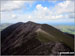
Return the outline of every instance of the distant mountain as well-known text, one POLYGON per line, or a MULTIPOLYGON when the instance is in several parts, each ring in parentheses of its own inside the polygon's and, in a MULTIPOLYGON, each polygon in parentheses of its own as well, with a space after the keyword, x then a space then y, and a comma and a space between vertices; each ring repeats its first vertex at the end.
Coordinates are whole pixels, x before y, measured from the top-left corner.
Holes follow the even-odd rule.
POLYGON ((62 31, 63 32, 64 32, 75 35, 75 26, 71 25, 54 25, 54 27, 62 31))
POLYGON ((70 52, 72 51, 73 53, 74 49, 74 38, 73 38, 67 34, 66 34, 55 28, 49 25, 45 24, 40 24, 29 21, 29 22, 24 23, 20 22, 12 25, 6 28, 2 31, 1 32, 1 54, 4 55, 50 55, 59 54, 59 52, 70 52))

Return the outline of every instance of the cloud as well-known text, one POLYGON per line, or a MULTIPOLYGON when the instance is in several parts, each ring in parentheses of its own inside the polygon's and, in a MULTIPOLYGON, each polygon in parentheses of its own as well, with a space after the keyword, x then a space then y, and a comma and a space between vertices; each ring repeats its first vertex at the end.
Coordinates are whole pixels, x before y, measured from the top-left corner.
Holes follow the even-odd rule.
POLYGON ((11 16, 14 20, 17 16, 18 15, 13 14, 11 16))
POLYGON ((41 5, 43 4, 37 4, 34 10, 31 12, 27 14, 17 13, 17 14, 13 12, 12 11, 12 10, 17 9, 24 7, 25 4, 27 3, 31 3, 30 6, 32 6, 32 2, 27 1, 29 2, 26 1, 24 2, 25 1, 20 1, 16 2, 18 1, 12 1, 14 2, 8 1, 10 2, 7 2, 1 6, 5 5, 3 6, 5 7, 1 7, 2 9, 0 10, 4 11, 6 12, 4 12, 1 12, 2 16, 1 15, 1 20, 4 21, 4 20, 8 22, 13 22, 11 21, 16 22, 22 21, 20 22, 25 22, 29 20, 29 21, 40 22, 68 22, 66 21, 71 22, 73 22, 73 19, 70 18, 74 18, 73 13, 74 15, 74 9, 73 11, 74 7, 74 2, 72 1, 67 1, 61 2, 55 5, 55 7, 51 9, 45 6, 45 7, 41 5), (8 11, 7 13, 6 11, 8 11))
POLYGON ((4 4, 1 4, 1 11, 7 11, 8 9, 8 11, 20 8, 24 3, 23 1, 9 1, 4 4))
POLYGON ((31 1, 27 1, 17 0, 19 1, 15 0, 3 0, 5 1, 1 1, 1 12, 4 11, 11 11, 17 9, 22 9, 20 8, 25 7, 24 3, 26 3, 27 5, 27 3, 31 5, 29 6, 31 6, 33 2, 31 1))
POLYGON ((37 10, 33 11, 32 15, 33 14, 35 18, 42 20, 48 21, 51 20, 55 20, 63 18, 64 18, 66 17, 61 14, 55 14, 54 11, 53 11, 46 7, 44 7, 40 4, 38 4, 36 5, 36 9, 37 10))
POLYGON ((69 18, 71 18, 75 19, 75 13, 71 13, 69 16, 69 18))
POLYGON ((35 19, 38 19, 38 21, 46 21, 47 23, 48 21, 53 21, 54 22, 54 19, 56 21, 66 22, 66 21, 69 21, 69 22, 71 21, 71 22, 75 22, 73 20, 75 18, 73 17, 73 13, 74 13, 74 1, 64 1, 64 2, 60 2, 60 3, 56 4, 56 6, 53 8, 52 9, 49 9, 50 8, 44 7, 42 6, 42 4, 38 4, 38 5, 36 5, 36 10, 33 12, 33 15, 34 15, 33 17, 34 17, 34 21, 35 19), (73 19, 72 18, 73 18, 73 19))
POLYGON ((54 11, 55 9, 55 12, 60 14, 61 13, 65 13, 74 12, 74 4, 75 2, 73 1, 65 1, 60 3, 59 3, 55 6, 54 11))

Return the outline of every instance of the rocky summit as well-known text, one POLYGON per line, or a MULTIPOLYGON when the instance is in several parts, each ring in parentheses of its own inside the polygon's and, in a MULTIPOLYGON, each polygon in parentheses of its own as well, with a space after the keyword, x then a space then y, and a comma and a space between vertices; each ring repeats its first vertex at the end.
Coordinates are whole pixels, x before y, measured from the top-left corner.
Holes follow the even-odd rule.
POLYGON ((45 24, 40 24, 29 21, 29 22, 24 23, 20 22, 12 25, 10 26, 9 26, 3 30, 1 32, 1 54, 4 55, 56 55, 60 53, 58 52, 73 52, 74 50, 74 42, 73 35, 71 35, 64 33, 57 29, 52 26, 45 24))

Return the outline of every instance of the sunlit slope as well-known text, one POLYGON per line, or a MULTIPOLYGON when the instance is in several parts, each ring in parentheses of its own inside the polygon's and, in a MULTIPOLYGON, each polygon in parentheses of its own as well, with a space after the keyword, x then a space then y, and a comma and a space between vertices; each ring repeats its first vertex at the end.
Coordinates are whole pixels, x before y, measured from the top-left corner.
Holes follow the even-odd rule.
POLYGON ((66 35, 62 32, 53 27, 46 24, 41 25, 41 28, 37 29, 37 31, 36 31, 38 36, 37 37, 40 41, 45 42, 53 41, 56 42, 62 42, 71 48, 74 49, 74 39, 67 35, 66 35))

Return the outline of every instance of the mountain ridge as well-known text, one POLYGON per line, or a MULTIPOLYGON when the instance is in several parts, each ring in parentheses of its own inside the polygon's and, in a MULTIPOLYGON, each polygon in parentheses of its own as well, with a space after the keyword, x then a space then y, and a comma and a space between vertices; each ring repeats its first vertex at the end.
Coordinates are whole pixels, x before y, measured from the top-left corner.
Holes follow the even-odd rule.
POLYGON ((17 54, 20 55, 33 54, 37 55, 37 54, 41 55, 39 54, 58 54, 59 51, 73 51, 73 39, 69 36, 58 30, 53 27, 46 24, 38 24, 30 21, 25 23, 20 22, 15 24, 8 27, 2 31, 0 32, 2 33, 1 36, 1 42, 2 46, 1 44, 2 51, 1 54, 5 54, 3 55, 10 54, 15 54, 13 55, 17 54), (59 49, 60 50, 56 51, 58 48, 56 47, 59 46, 59 49), (71 43, 65 42, 67 41, 71 41, 71 43), (51 50, 49 50, 53 47, 51 46, 55 47, 51 50), (54 37, 55 38, 52 37, 53 35, 54 37), (43 44, 47 43, 46 44, 46 45, 43 44), (42 30, 37 30, 40 29, 42 30), (50 43, 52 44, 47 44, 50 43), (61 40, 62 38, 62 42, 61 40), (44 53, 45 52, 47 53, 44 53))

